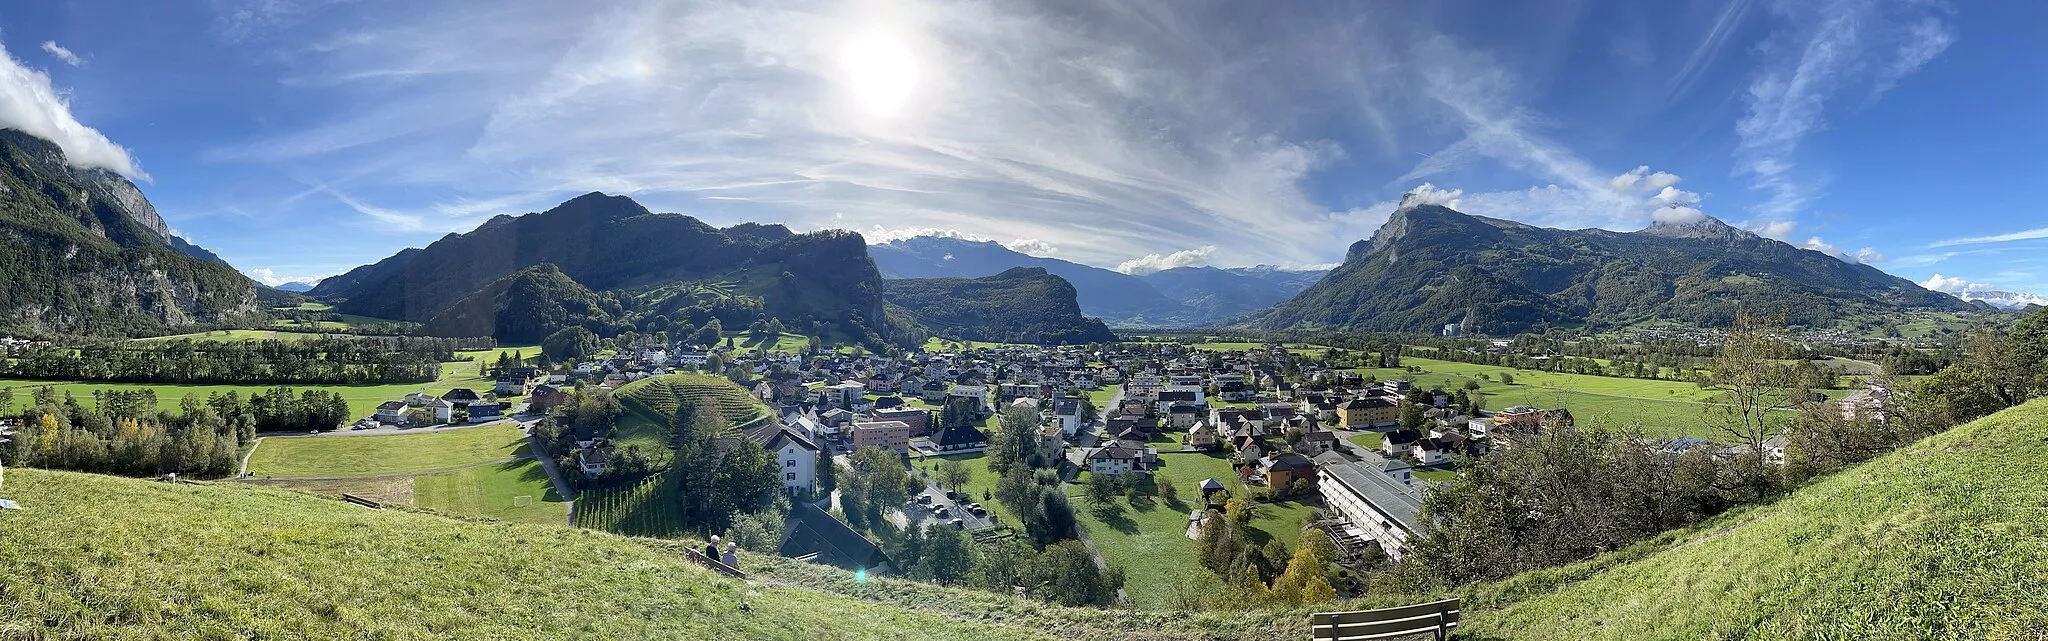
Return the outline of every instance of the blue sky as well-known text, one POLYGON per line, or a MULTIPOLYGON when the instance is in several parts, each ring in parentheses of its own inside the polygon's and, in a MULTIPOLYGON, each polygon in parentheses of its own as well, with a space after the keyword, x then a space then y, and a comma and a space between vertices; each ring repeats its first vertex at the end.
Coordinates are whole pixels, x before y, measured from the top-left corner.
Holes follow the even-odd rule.
POLYGON ((131 173, 174 228, 250 273, 269 279, 326 276, 476 225, 495 214, 537 211, 585 191, 602 190, 721 225, 752 221, 859 230, 875 241, 935 231, 996 240, 1028 252, 1136 272, 1183 264, 1332 264, 1412 190, 1469 212, 1558 227, 1642 228, 1659 211, 1696 212, 1953 291, 1996 289, 2048 293, 2048 223, 2032 187, 2048 174, 2048 108, 2047 4, 1835 1, 1715 3, 983 2, 663 2, 242 0, 134 2, 56 0, 14 5, 0 19, 0 122, 57 139, 77 161, 131 173))

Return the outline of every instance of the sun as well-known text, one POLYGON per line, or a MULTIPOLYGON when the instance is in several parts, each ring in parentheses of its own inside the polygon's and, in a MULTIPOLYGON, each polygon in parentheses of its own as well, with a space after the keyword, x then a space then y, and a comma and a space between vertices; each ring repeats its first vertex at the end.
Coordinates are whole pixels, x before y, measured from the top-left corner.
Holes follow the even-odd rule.
POLYGON ((841 51, 840 60, 843 82, 848 89, 854 102, 862 109, 875 116, 889 117, 900 113, 919 83, 919 69, 916 58, 903 40, 884 30, 870 30, 849 39, 841 51))

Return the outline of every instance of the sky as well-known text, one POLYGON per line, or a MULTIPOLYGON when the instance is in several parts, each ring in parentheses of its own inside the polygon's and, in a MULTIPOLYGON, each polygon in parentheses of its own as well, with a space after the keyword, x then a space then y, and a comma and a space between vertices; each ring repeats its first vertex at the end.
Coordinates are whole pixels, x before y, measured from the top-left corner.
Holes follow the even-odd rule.
POLYGON ((2034 188, 2048 175, 2048 46, 2048 4, 1848 1, 1353 3, 839 0, 833 1, 51 0, 10 5, 0 16, 0 124, 57 140, 74 162, 131 175, 176 231, 266 283, 331 275, 475 226, 494 215, 539 211, 590 190, 629 195, 655 211, 686 213, 723 227, 745 221, 861 231, 872 243, 928 233, 994 240, 1021 251, 1139 273, 1185 264, 1330 266, 1381 224, 1406 193, 1472 213, 1555 227, 1624 229, 1701 214, 1952 292, 2048 292, 2048 222, 2034 188))

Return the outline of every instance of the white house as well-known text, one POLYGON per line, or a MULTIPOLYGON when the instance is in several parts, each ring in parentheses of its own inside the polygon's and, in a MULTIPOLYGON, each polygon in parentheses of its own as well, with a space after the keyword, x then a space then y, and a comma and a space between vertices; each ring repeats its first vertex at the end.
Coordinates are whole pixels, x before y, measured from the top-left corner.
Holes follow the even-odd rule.
POLYGON ((1144 452, 1116 445, 1097 448, 1086 454, 1085 460, 1091 473, 1117 475, 1138 469, 1144 452))
POLYGON ((401 424, 405 422, 404 413, 407 407, 405 403, 398 401, 386 401, 378 406, 375 411, 374 417, 379 423, 388 424, 401 424))
POLYGON ((785 493, 815 490, 816 468, 821 448, 794 430, 786 427, 776 431, 764 445, 776 458, 785 493))
POLYGON ((1053 400, 1053 416, 1058 422, 1061 432, 1065 435, 1070 437, 1076 434, 1080 426, 1081 411, 1079 399, 1061 399, 1053 400))

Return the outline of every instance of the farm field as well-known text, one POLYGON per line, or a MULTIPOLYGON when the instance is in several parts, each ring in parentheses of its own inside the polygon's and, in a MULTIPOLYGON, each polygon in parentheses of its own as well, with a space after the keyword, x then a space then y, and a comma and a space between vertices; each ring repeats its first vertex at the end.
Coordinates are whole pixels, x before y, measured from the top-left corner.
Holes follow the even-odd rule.
POLYGON ((249 473, 256 477, 303 476, 344 476, 417 472, 490 462, 510 457, 526 455, 528 451, 524 434, 516 422, 506 422, 420 434, 365 436, 334 435, 298 437, 266 437, 261 440, 249 460, 249 473))
POLYGON ((967 345, 971 349, 998 349, 1006 347, 1031 347, 1031 345, 976 341, 954 340, 943 339, 936 337, 930 337, 920 348, 927 352, 947 352, 954 351, 957 345, 967 345))
POLYGON ((561 525, 567 522, 567 505, 554 488, 540 462, 529 457, 508 462, 412 477, 413 505, 455 513, 488 517, 517 522, 561 525))
MULTIPOLYGON (((1243 491, 1225 458, 1219 454, 1162 454, 1163 470, 1175 485, 1179 500, 1171 502, 1142 497, 1136 506, 1120 496, 1109 503, 1110 507, 1099 509, 1086 502, 1079 487, 1069 488, 1077 517, 1104 559, 1126 569, 1126 594, 1140 608, 1162 608, 1174 578, 1194 573, 1208 573, 1198 559, 1194 541, 1185 538, 1188 512, 1198 507, 1199 483, 1207 477, 1220 480, 1235 493, 1243 491)), ((1300 529, 1314 508, 1298 502, 1258 504, 1250 525, 1249 543, 1260 546, 1275 536, 1290 547, 1299 543, 1300 529)))

